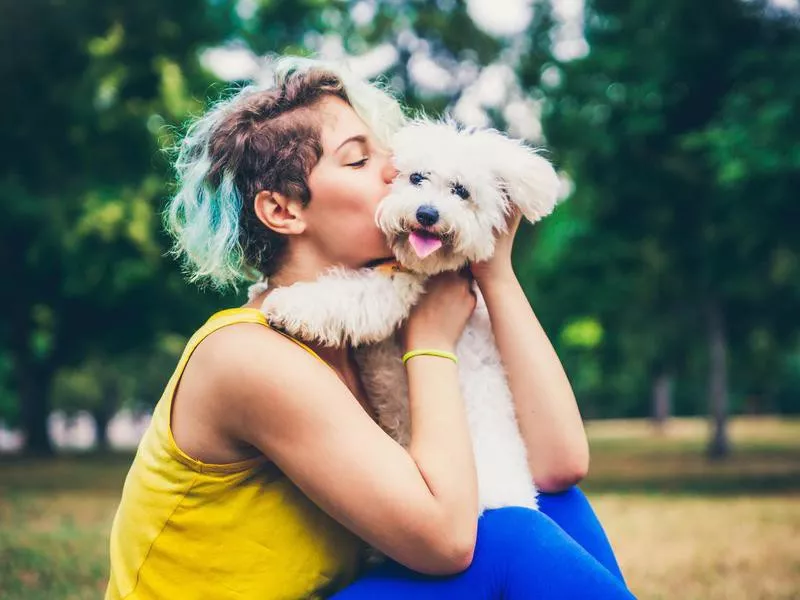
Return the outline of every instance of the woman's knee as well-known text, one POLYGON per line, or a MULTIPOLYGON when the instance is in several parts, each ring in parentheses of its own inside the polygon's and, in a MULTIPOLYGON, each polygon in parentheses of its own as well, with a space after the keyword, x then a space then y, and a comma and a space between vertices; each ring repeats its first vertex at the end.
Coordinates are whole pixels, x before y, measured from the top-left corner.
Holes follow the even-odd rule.
POLYGON ((587 498, 576 485, 562 492, 555 494, 540 494, 540 510, 550 518, 616 577, 624 581, 622 573, 610 543, 604 529, 587 498))
MULTIPOLYGON (((486 511, 478 521, 478 533, 475 553, 476 557, 493 556, 488 560, 493 560, 497 557, 513 555, 525 557, 542 561, 542 555, 560 552, 559 548, 565 548, 572 545, 581 546, 557 520, 544 512, 520 507, 508 507, 486 511)), ((585 498, 578 489, 565 492, 575 501, 585 498)))
POLYGON ((575 485, 563 491, 555 493, 544 493, 539 495, 539 510, 550 517, 562 527, 571 523, 589 520, 594 521, 596 517, 593 508, 584 493, 575 485))
MULTIPOLYGON (((542 512, 525 508, 510 507, 486 511, 478 523, 478 540, 473 564, 493 573, 496 580, 503 581, 514 590, 547 588, 558 589, 562 598, 578 598, 582 592, 574 587, 579 584, 599 591, 596 598, 632 598, 619 577, 609 570, 574 539, 554 520, 542 512)), ((585 496, 576 488, 562 493, 568 502, 585 501, 585 496)), ((503 597, 518 598, 529 596, 509 594, 503 597)))
POLYGON ((540 493, 538 499, 541 507, 556 505, 563 505, 574 506, 589 505, 588 499, 579 487, 576 485, 568 488, 560 492, 548 493, 540 493))
POLYGON ((494 556, 512 552, 529 552, 535 548, 537 541, 547 537, 546 532, 554 533, 559 529, 554 521, 541 512, 522 507, 506 507, 484 511, 478 522, 478 530, 476 554, 483 554, 491 552, 494 556))

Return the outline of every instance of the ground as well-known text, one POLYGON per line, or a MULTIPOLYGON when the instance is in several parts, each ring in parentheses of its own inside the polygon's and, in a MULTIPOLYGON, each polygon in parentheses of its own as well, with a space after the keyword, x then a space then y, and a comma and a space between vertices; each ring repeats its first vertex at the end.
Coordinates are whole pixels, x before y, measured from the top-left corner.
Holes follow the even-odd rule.
MULTIPOLYGON (((735 420, 731 429, 734 453, 727 461, 711 463, 701 453, 707 433, 704 421, 697 419, 674 420, 660 435, 645 421, 592 422, 587 426, 593 450, 590 477, 582 484, 609 534, 631 589, 640 599, 723 600, 800 600, 800 420, 751 418, 735 420)), ((66 457, 48 461, 7 457, 0 460, 0 598, 7 600, 57 600, 102 598, 107 570, 107 535, 131 455, 89 455, 66 457)))
POLYGON ((709 463, 701 454, 707 433, 704 420, 675 421, 664 435, 655 435, 647 422, 599 422, 588 425, 592 448, 591 475, 583 486, 611 539, 631 589, 642 599, 719 600, 778 600, 800 599, 800 420, 740 419, 731 428, 734 452, 728 461, 709 463))

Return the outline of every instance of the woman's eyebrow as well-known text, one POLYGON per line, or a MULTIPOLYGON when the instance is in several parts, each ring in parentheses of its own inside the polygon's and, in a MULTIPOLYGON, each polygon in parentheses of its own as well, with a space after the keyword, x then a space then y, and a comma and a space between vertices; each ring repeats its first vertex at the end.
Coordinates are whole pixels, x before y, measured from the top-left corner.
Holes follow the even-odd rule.
POLYGON ((357 142, 363 144, 367 144, 367 139, 365 135, 359 134, 360 135, 355 135, 348 138, 341 143, 334 152, 338 152, 342 147, 351 142, 357 142))

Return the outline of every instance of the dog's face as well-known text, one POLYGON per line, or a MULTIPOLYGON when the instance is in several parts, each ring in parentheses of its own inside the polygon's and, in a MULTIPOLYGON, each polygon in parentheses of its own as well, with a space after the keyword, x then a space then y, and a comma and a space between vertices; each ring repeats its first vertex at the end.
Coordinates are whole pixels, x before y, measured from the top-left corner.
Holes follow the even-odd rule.
POLYGON ((518 205, 529 219, 535 221, 549 213, 555 204, 558 181, 550 164, 523 145, 492 130, 464 131, 449 123, 418 122, 404 128, 395 136, 393 147, 398 175, 389 194, 379 205, 376 218, 379 226, 387 237, 392 251, 403 266, 412 271, 428 275, 461 268, 468 262, 486 260, 493 254, 497 235, 505 230, 507 217, 514 205, 518 205))

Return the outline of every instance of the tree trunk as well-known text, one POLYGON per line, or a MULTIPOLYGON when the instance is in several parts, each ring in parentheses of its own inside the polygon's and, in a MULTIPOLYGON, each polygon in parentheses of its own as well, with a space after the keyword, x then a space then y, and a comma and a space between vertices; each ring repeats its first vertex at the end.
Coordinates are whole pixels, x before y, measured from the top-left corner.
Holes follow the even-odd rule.
POLYGON ((55 372, 49 359, 36 357, 33 353, 30 344, 32 325, 29 315, 25 313, 12 316, 11 341, 11 355, 13 363, 13 376, 16 382, 17 398, 20 408, 21 421, 25 437, 25 453, 48 456, 53 455, 54 451, 47 428, 50 405, 50 393, 55 372))
POLYGON ((652 391, 652 414, 654 425, 659 433, 663 433, 664 429, 672 411, 672 392, 673 376, 669 373, 661 371, 654 380, 652 391))
POLYGON ((95 421, 96 427, 96 449, 100 451, 107 451, 109 447, 107 431, 108 426, 111 416, 110 412, 104 408, 99 408, 92 411, 92 416, 95 421))
POLYGON ((722 459, 730 454, 730 446, 727 429, 729 405, 727 363, 727 345, 724 316, 720 306, 716 303, 712 303, 709 308, 709 340, 710 360, 709 383, 709 403, 712 434, 707 451, 710 459, 722 459))
POLYGON ((47 429, 47 421, 49 414, 49 397, 53 374, 48 368, 38 368, 34 365, 29 364, 23 359, 16 361, 15 367, 22 425, 25 433, 25 452, 31 454, 49 456, 55 454, 47 429))

